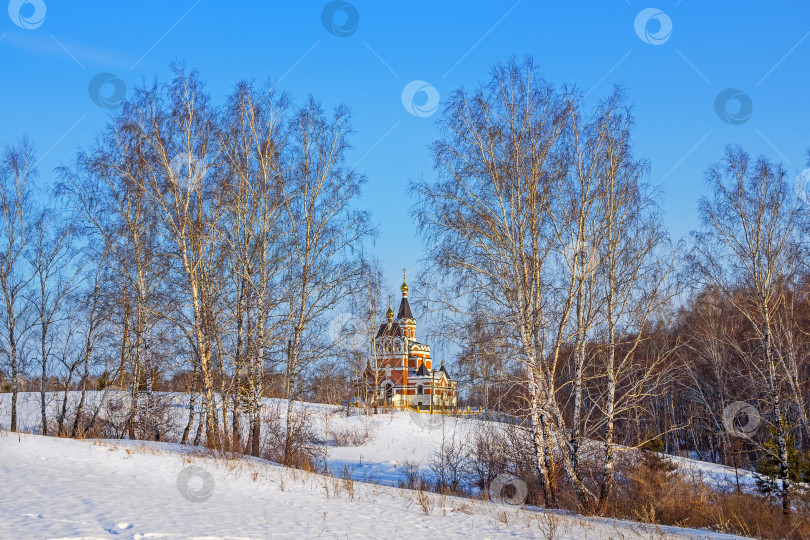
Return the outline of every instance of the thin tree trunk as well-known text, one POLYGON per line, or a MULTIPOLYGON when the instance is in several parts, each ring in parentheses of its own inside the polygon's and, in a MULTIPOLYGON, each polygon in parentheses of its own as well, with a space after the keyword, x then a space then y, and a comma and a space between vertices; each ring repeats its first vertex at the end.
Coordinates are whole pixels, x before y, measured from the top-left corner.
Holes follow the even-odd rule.
POLYGON ((760 296, 761 304, 764 322, 764 341, 766 361, 768 366, 768 382, 775 419, 775 425, 778 448, 779 468, 778 478, 781 482, 781 488, 782 510, 784 515, 789 515, 791 512, 789 474, 789 465, 787 451, 787 443, 782 414, 782 405, 776 379, 777 369, 774 362, 772 346, 772 339, 770 323, 770 312, 762 294, 760 296))
POLYGON ((89 375, 89 355, 85 355, 84 370, 82 378, 80 400, 76 411, 71 433, 71 437, 74 438, 77 436, 80 420, 86 400, 87 386, 87 382, 89 375))
POLYGON ((295 386, 295 374, 294 354, 292 340, 288 340, 287 359, 286 387, 287 399, 286 424, 285 446, 284 453, 284 464, 289 466, 292 458, 293 430, 293 425, 292 421, 293 413, 295 386))
POLYGON ((47 423, 46 404, 47 406, 46 396, 47 374, 47 355, 45 328, 42 329, 41 346, 41 352, 42 356, 41 361, 40 407, 41 409, 41 423, 42 435, 48 435, 47 423))
POLYGON ((9 319, 8 326, 10 349, 12 377, 12 395, 10 428, 12 432, 16 432, 18 428, 17 423, 17 408, 18 392, 20 381, 20 375, 19 371, 15 337, 14 336, 14 320, 12 315, 9 319))
POLYGON ((192 428, 194 420, 197 377, 197 364, 195 361, 192 377, 192 382, 189 396, 188 409, 189 412, 188 417, 188 421, 185 427, 181 440, 181 444, 187 444, 191 428, 192 428))

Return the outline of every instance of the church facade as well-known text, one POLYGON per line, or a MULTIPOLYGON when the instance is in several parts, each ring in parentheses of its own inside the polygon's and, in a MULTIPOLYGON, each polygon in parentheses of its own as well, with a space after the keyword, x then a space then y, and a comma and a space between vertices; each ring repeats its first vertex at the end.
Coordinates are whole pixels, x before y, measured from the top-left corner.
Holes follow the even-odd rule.
POLYGON ((438 412, 453 410, 457 407, 457 381, 450 379, 442 361, 439 369, 433 369, 430 346, 416 340, 416 320, 413 315, 407 298, 408 287, 404 280, 401 287, 402 297, 396 319, 390 305, 386 314, 387 321, 380 325, 372 344, 372 361, 368 362, 365 377, 372 395, 376 395, 378 404, 402 408, 407 407, 438 412))

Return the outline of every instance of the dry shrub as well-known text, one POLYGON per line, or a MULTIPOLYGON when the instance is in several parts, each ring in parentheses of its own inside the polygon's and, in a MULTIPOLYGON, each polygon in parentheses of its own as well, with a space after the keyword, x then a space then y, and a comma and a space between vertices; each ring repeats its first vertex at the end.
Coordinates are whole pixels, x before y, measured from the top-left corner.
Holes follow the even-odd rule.
POLYGON ((364 428, 356 428, 347 427, 341 428, 333 429, 331 435, 336 446, 351 447, 361 446, 367 442, 367 439, 364 428))
POLYGON ((617 464, 616 484, 606 513, 613 517, 636 520, 644 523, 694 528, 768 539, 786 538, 795 539, 810 538, 810 522, 807 518, 810 507, 801 497, 793 501, 797 511, 790 517, 783 517, 779 501, 753 492, 727 492, 712 486, 698 473, 680 470, 671 462, 653 452, 643 451, 634 455, 635 459, 620 460, 617 464))
POLYGON ((145 409, 146 395, 143 394, 139 397, 140 405, 138 413, 134 418, 134 426, 136 438, 146 440, 151 440, 166 441, 176 432, 177 428, 176 419, 173 413, 173 404, 171 395, 161 393, 153 393, 151 398, 150 413, 148 417, 145 409))
POLYGON ((76 424, 76 431, 74 436, 73 431, 73 427, 76 420, 76 408, 68 407, 63 420, 61 432, 59 428, 59 422, 56 417, 48 421, 48 431, 49 435, 60 437, 73 437, 77 439, 94 438, 100 438, 102 435, 100 425, 91 425, 91 420, 94 412, 85 408, 81 413, 76 424))
MULTIPOLYGON (((754 492, 736 492, 725 490, 692 471, 679 470, 675 464, 653 451, 622 452, 617 456, 614 487, 604 515, 611 517, 640 521, 650 527, 665 525, 693 528, 761 538, 810 539, 810 493, 798 491, 793 495, 793 514, 788 517, 782 515, 780 500, 754 492)), ((529 432, 521 429, 502 431, 481 431, 472 439, 469 466, 471 483, 480 488, 482 497, 486 498, 488 486, 499 473, 508 472, 523 480, 529 489, 526 504, 544 506, 529 432)), ((601 456, 598 447, 584 447, 580 457, 584 483, 597 494, 601 479, 601 456)), ((558 459, 554 476, 559 508, 582 513, 576 494, 564 476, 558 459)), ((553 521, 541 524, 541 534, 549 538, 558 535, 558 522, 553 521)), ((649 537, 655 528, 643 533, 649 537)))
POLYGON ((419 475, 420 469, 420 464, 406 460, 402 463, 401 468, 402 472, 405 477, 405 482, 400 481, 399 487, 410 489, 416 489, 418 486, 425 485, 424 477, 419 475))
POLYGON ((558 536, 559 530, 561 525, 562 519, 560 515, 552 512, 545 512, 538 518, 538 527, 541 533, 541 537, 547 540, 555 540, 558 536))
POLYGON ((90 399, 85 403, 77 420, 77 405, 69 405, 65 413, 60 433, 58 417, 49 421, 49 434, 80 439, 102 438, 111 439, 135 438, 141 440, 153 440, 162 441, 169 440, 177 428, 171 396, 156 392, 152 394, 149 406, 149 416, 146 412, 146 393, 134 397, 127 391, 111 388, 104 391, 99 402, 95 403, 90 399), (136 398, 139 406, 133 406, 136 398), (77 429, 73 432, 74 424, 77 429))
POLYGON ((421 487, 417 487, 416 500, 425 515, 429 515, 433 505, 432 501, 430 497, 421 487))
POLYGON ((429 466, 436 480, 436 492, 440 493, 461 495, 465 495, 465 479, 469 477, 470 454, 468 446, 464 440, 453 435, 449 438, 443 441, 440 446, 432 454, 429 466))
MULTIPOLYGON (((292 415, 292 432, 291 451, 286 464, 291 467, 311 472, 319 470, 323 457, 323 452, 312 424, 311 413, 307 408, 297 408, 292 415)), ((286 423, 282 417, 279 408, 271 410, 264 416, 263 421, 266 428, 261 453, 263 458, 279 463, 285 463, 286 423)))
POLYGON ((340 473, 340 477, 342 480, 341 487, 345 493, 349 496, 350 500, 353 501, 355 494, 354 481, 352 477, 351 469, 346 465, 344 465, 340 473))
POLYGON ((485 424, 481 430, 476 430, 470 448, 471 461, 469 469, 472 484, 480 490, 485 491, 498 475, 506 471, 508 466, 511 462, 509 455, 510 442, 501 430, 489 424, 485 424))
MULTIPOLYGON (((537 473, 532 436, 529 430, 516 426, 505 429, 492 425, 484 425, 481 429, 477 429, 470 443, 469 456, 467 467, 468 483, 479 490, 483 499, 488 498, 488 488, 498 476, 506 472, 525 482, 528 492, 525 504, 533 506, 544 506, 545 502, 542 495, 541 484, 537 473)), ((565 485, 563 479, 559 477, 560 471, 553 472, 558 478, 557 484, 558 488, 565 485)), ((572 500, 576 499, 572 490, 572 500)))

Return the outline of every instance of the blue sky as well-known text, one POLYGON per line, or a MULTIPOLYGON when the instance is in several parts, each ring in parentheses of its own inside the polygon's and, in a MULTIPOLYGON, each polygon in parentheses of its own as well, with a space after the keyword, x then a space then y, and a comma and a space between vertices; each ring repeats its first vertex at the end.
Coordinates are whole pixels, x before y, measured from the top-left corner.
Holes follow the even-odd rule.
MULTIPOLYGON (((0 142, 9 142, 26 133, 34 142, 40 154, 40 176, 46 185, 54 180, 53 168, 73 158, 77 146, 90 143, 111 111, 96 105, 87 92, 90 82, 98 73, 112 73, 131 89, 143 80, 168 79, 170 61, 179 60, 200 72, 219 103, 238 79, 273 80, 298 100, 311 93, 329 107, 344 102, 353 110, 355 134, 350 159, 370 179, 358 204, 371 211, 380 231, 374 250, 384 266, 393 293, 397 292, 402 266, 414 270, 424 250, 408 215, 407 181, 433 175, 428 146, 436 136, 437 115, 418 117, 403 107, 402 90, 415 79, 433 86, 440 100, 456 87, 472 87, 486 78, 493 63, 530 53, 551 82, 579 86, 591 106, 616 83, 626 87, 636 114, 635 152, 651 161, 650 184, 661 184, 666 225, 674 238, 685 237, 696 225, 696 201, 704 191, 703 174, 709 164, 719 159, 726 144, 734 143, 783 163, 793 177, 805 168, 810 136, 810 2, 780 2, 672 0, 649 2, 636 0, 564 1, 408 1, 355 0, 339 5, 321 1, 298 2, 187 0, 94 1, 10 0, 8 16, 0 10, 0 119, 0 142), (716 113, 715 98, 726 88, 739 89, 751 102, 750 116, 732 124, 716 113), (330 32, 322 22, 326 6, 335 11, 330 32), (642 12, 639 34, 635 23, 642 12)), ((741 102, 732 100, 724 110, 735 119, 741 102)), ((419 93, 415 98, 418 107, 427 96, 419 93)))

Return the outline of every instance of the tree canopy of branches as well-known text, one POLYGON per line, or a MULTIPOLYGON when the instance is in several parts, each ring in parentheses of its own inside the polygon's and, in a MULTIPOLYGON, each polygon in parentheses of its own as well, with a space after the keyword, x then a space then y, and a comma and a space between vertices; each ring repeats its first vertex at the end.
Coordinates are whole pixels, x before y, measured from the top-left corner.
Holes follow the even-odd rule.
POLYGON ((302 368, 327 354, 332 344, 319 338, 325 320, 349 292, 358 267, 356 251, 372 231, 367 214, 352 208, 364 179, 344 163, 351 131, 349 110, 341 106, 330 115, 311 97, 299 108, 270 86, 263 88, 240 82, 221 108, 213 105, 198 74, 177 68, 172 83, 142 87, 126 102, 92 148, 80 151, 74 166, 62 168, 61 192, 68 198, 94 249, 102 245, 111 256, 105 259, 120 276, 117 283, 106 283, 111 323, 118 326, 120 358, 111 371, 122 386, 129 386, 133 395, 130 433, 140 424, 153 439, 159 437, 152 414, 152 388, 160 346, 171 335, 179 345, 163 353, 188 362, 173 361, 159 370, 186 368, 201 383, 206 439, 212 446, 229 449, 238 443, 229 436, 229 418, 233 423, 233 438, 237 438, 239 413, 248 413, 250 429, 247 445, 251 453, 259 454, 261 396, 266 388, 266 373, 282 365, 290 417, 302 368))
POLYGON ((582 116, 582 99, 574 90, 555 88, 538 74, 530 60, 497 65, 489 81, 472 92, 457 90, 446 102, 440 124, 443 136, 432 145, 438 180, 413 184, 418 201, 414 214, 428 246, 430 266, 426 274, 438 306, 499 330, 497 347, 522 365, 526 404, 535 450, 535 462, 546 505, 558 505, 554 475, 557 456, 583 507, 606 503, 612 481, 615 418, 637 406, 645 383, 656 373, 652 366, 637 370, 636 352, 646 338, 651 322, 670 296, 667 277, 674 265, 663 253, 668 240, 662 230, 656 200, 641 180, 647 165, 633 156, 631 141, 632 116, 619 89, 602 101, 588 118, 582 116), (584 481, 579 462, 583 438, 588 437, 604 441, 603 477, 598 496, 584 481))

